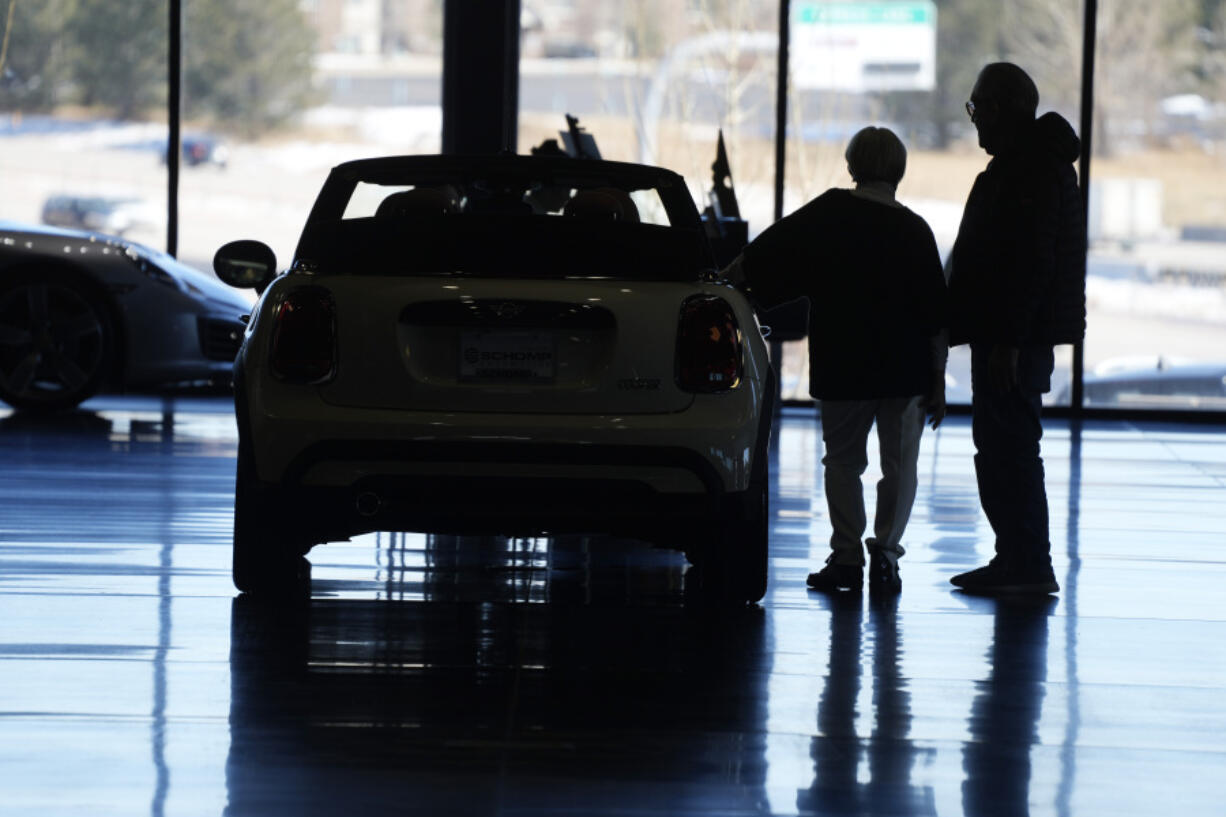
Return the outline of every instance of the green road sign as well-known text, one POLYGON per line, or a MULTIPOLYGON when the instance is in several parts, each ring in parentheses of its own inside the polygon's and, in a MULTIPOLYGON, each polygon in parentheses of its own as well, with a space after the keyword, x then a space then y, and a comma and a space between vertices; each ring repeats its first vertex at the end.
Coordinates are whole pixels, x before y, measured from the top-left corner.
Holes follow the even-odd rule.
POLYGON ((839 2, 804 2, 796 4, 795 21, 800 24, 820 24, 831 25, 842 24, 865 25, 871 24, 890 25, 932 25, 935 20, 936 10, 934 2, 893 2, 871 3, 839 2))

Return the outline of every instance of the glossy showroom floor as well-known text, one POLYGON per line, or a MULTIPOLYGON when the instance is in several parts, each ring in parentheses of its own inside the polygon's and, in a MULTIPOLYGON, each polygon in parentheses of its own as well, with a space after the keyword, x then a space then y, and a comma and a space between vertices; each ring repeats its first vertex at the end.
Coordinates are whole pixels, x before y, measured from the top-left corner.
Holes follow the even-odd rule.
POLYGON ((828 529, 819 475, 820 441, 811 412, 785 415, 774 470, 771 588, 759 608, 720 618, 684 604, 684 562, 677 553, 606 540, 504 540, 383 534, 314 550, 312 597, 293 609, 266 610, 234 595, 228 573, 235 429, 225 400, 179 400, 166 415, 157 400, 102 399, 77 415, 50 423, 0 415, 0 814, 7 815, 757 815, 1224 815, 1226 800, 1226 431, 1193 427, 1050 423, 1045 447, 1060 595, 1048 603, 1004 603, 952 593, 947 577, 985 560, 990 539, 976 500, 968 423, 956 417, 923 441, 920 494, 908 534, 903 596, 893 605, 849 595, 832 600, 805 590, 804 576, 823 557, 828 529))

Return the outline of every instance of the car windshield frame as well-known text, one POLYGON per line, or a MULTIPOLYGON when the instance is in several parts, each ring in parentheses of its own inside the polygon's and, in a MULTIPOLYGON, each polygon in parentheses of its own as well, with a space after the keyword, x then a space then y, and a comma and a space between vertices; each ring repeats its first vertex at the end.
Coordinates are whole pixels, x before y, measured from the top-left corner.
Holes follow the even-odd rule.
MULTIPOLYGON (((474 157, 452 156, 399 156, 349 162, 335 167, 326 179, 306 222, 290 269, 341 270, 342 248, 355 246, 348 225, 365 219, 345 219, 347 208, 359 185, 376 185, 390 188, 451 186, 462 189, 477 182, 494 182, 510 189, 532 190, 543 186, 583 190, 613 187, 630 195, 639 191, 653 191, 669 224, 626 223, 605 225, 600 228, 643 234, 646 241, 680 241, 693 251, 683 269, 669 272, 663 277, 693 280, 715 267, 701 217, 682 176, 666 169, 636 164, 584 159, 525 156, 474 157)), ((661 271, 625 270, 626 277, 660 277, 661 271)), ((610 277, 606 275, 576 273, 573 277, 610 277)), ((461 218, 474 221, 478 216, 466 212, 461 218)), ((456 269, 445 274, 465 274, 456 269)), ((539 216, 551 221, 557 216, 539 216)))

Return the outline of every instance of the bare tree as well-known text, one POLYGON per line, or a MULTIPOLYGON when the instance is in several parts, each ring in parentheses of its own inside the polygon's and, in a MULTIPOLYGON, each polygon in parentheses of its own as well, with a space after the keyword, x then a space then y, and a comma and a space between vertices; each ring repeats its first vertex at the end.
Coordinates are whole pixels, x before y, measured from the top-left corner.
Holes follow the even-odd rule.
MULTIPOLYGON (((1196 27, 1199 8, 1195 0, 1107 0, 1098 5, 1095 86, 1095 143, 1101 153, 1112 153, 1128 142, 1152 139, 1160 98, 1189 85, 1197 55, 1196 27)), ((1005 44, 1009 58, 1026 68, 1034 77, 1049 107, 1075 112, 1080 98, 1082 36, 1081 5, 1061 0, 1019 0, 1006 6, 1005 44)))
POLYGON ((630 0, 624 5, 630 22, 625 31, 632 37, 632 52, 648 57, 638 60, 637 82, 627 84, 627 105, 634 113, 640 160, 666 164, 709 186, 717 129, 723 129, 734 179, 742 195, 771 181, 770 151, 777 41, 778 0, 698 0, 685 10, 678 4, 667 4, 674 9, 672 16, 661 17, 661 4, 630 0))

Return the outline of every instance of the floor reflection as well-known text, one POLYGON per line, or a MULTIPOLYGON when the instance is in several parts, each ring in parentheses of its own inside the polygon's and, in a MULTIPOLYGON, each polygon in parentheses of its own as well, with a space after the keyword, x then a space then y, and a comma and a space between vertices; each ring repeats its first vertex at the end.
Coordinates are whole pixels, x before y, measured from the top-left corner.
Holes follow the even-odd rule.
POLYGON ((934 753, 932 749, 920 748, 910 740, 911 702, 907 679, 902 674, 902 641, 897 598, 870 598, 866 623, 863 597, 858 594, 834 594, 826 600, 829 610, 829 661, 817 712, 817 732, 810 745, 815 771, 812 785, 797 796, 797 808, 800 814, 845 815, 936 815, 932 787, 914 784, 910 778, 916 765, 934 753), (871 674, 872 731, 864 738, 857 733, 858 708, 865 669, 871 674))
MULTIPOLYGON (((373 807, 427 814, 568 813, 590 809, 596 795, 600 813, 637 812, 654 801, 667 814, 763 813, 769 629, 762 609, 752 609, 716 616, 675 596, 658 604, 631 602, 601 552, 580 538, 534 542, 483 537, 428 536, 422 569, 392 540, 386 549, 384 598, 375 600, 313 599, 271 606, 240 595, 232 605, 230 747, 226 770, 229 815, 356 813, 373 807)), ((635 573, 635 559, 626 557, 622 570, 635 573)))
POLYGON ((105 435, 110 433, 114 424, 111 419, 90 411, 76 409, 71 411, 48 415, 38 413, 10 411, 0 416, 0 435, 11 437, 22 435, 68 434, 91 435, 105 435))
POLYGON ((994 600, 994 622, 991 642, 986 656, 991 669, 972 702, 968 725, 969 738, 963 745, 963 766, 966 776, 962 789, 963 812, 968 817, 1011 817, 1030 814, 1031 786, 1031 751, 1039 742, 1038 725, 1046 692, 1047 670, 1048 622, 1058 600, 1052 597, 1039 599, 994 600))
POLYGON ((1226 437, 1199 429, 1052 423, 1044 444, 1060 595, 1036 607, 962 596, 947 585, 950 574, 982 562, 989 545, 974 493, 973 447, 968 422, 953 417, 926 439, 902 597, 881 607, 869 596, 829 598, 806 591, 804 578, 828 545, 817 427, 810 415, 783 418, 772 484, 771 588, 759 608, 729 617, 688 602, 686 563, 677 551, 603 537, 518 538, 375 534, 313 550, 311 598, 263 608, 235 595, 229 572, 236 429, 222 400, 166 418, 158 401, 148 399, 37 419, 0 413, 0 670, 0 813, 61 815, 78 803, 95 817, 141 814, 315 815, 382 811, 427 814, 633 814, 637 817, 764 814, 1133 815, 1221 813, 1225 666, 1221 596, 1226 437))
POLYGON ((1080 734, 1080 687, 1078 673, 1077 630, 1081 620, 1079 609, 1079 583, 1082 564, 1081 554, 1082 455, 1083 429, 1081 421, 1072 421, 1069 428, 1069 477, 1067 507, 1066 535, 1068 564, 1062 587, 1064 622, 1064 648, 1066 698, 1065 732, 1060 755, 1061 775, 1056 797, 1057 813, 1062 817, 1069 817, 1073 812, 1072 803, 1076 774, 1076 749, 1080 734))

